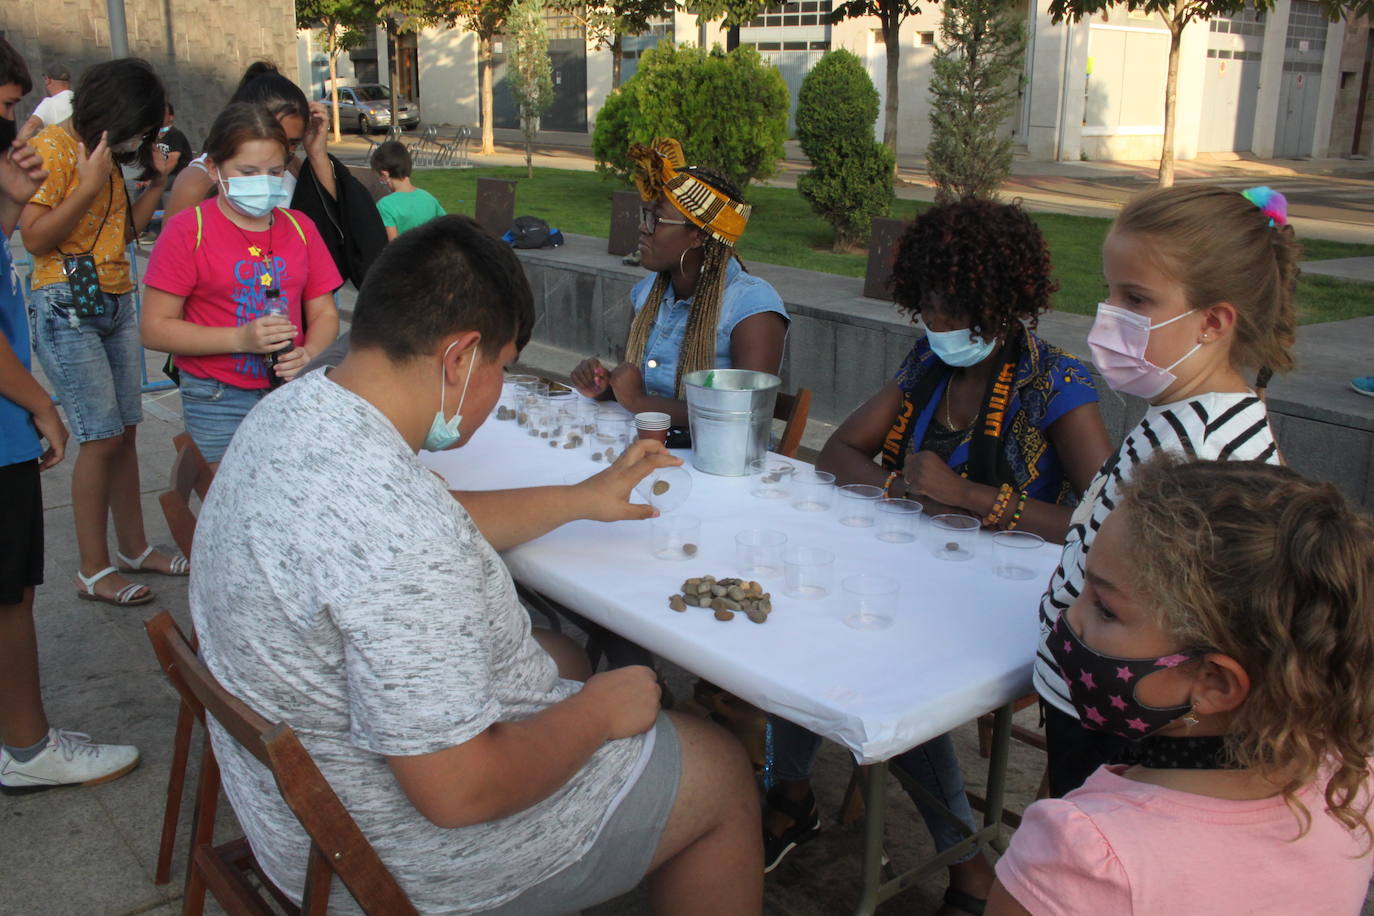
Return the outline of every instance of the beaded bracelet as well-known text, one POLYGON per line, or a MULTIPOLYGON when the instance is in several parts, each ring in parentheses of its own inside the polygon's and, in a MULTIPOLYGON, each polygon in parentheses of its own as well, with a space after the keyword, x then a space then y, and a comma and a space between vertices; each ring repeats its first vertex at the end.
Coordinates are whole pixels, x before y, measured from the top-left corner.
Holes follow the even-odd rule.
POLYGON ((891 488, 893 483, 900 475, 900 471, 895 470, 889 473, 882 488, 884 499, 891 498, 891 488))
POLYGON ((1020 522, 1024 508, 1028 500, 1028 492, 1023 490, 1019 495, 1019 500, 1010 520, 1005 529, 1009 531, 1015 529, 1020 522))
POLYGON ((982 526, 987 527, 993 527, 999 522, 1006 511, 1014 491, 1010 484, 1003 484, 1000 488, 992 509, 982 520, 982 526))

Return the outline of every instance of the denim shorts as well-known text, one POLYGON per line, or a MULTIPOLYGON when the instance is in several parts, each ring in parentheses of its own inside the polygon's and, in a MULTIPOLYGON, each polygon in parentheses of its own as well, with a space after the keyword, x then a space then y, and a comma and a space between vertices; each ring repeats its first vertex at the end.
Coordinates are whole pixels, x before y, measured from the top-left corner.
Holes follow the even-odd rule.
POLYGON ((141 377, 144 354, 132 294, 101 293, 105 306, 105 315, 76 320, 71 310, 71 294, 64 283, 33 290, 30 296, 30 326, 38 361, 60 399, 72 433, 82 443, 118 436, 142 420, 141 377))
POLYGON ((269 389, 242 389, 214 379, 201 378, 182 371, 180 386, 185 428, 208 463, 217 463, 221 461, 237 428, 253 407, 269 393, 269 389))

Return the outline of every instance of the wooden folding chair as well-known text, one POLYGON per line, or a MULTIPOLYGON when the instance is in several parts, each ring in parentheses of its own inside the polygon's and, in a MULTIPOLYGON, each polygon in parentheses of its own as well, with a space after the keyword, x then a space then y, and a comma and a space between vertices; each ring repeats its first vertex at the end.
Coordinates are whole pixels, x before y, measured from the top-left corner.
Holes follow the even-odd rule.
MULTIPOLYGON (((190 559, 197 518, 191 506, 191 496, 194 492, 203 502, 214 473, 188 434, 182 433, 172 438, 177 450, 170 477, 169 489, 160 495, 159 502, 173 538, 183 555, 190 559)), ((179 710, 174 737, 173 756, 168 781, 163 823, 155 872, 155 884, 162 885, 169 882, 176 834, 189 756, 194 717, 190 708, 183 704, 179 710)))
POLYGON ((776 448, 777 453, 789 458, 795 457, 806 428, 811 398, 810 389, 799 388, 795 394, 779 393, 776 397, 774 418, 785 422, 783 434, 776 448))
POLYGON ((354 821, 289 725, 271 723, 223 688, 198 657, 196 651, 165 610, 144 623, 162 669, 182 700, 204 725, 210 715, 231 737, 270 770, 283 799, 309 835, 310 845, 302 905, 296 907, 262 872, 243 838, 215 847, 212 841, 220 780, 207 729, 193 830, 193 851, 183 903, 183 916, 202 914, 206 889, 230 913, 273 913, 262 891, 246 878, 251 871, 278 905, 289 913, 324 914, 327 909, 332 881, 336 874, 365 913, 405 916, 418 912, 354 821))

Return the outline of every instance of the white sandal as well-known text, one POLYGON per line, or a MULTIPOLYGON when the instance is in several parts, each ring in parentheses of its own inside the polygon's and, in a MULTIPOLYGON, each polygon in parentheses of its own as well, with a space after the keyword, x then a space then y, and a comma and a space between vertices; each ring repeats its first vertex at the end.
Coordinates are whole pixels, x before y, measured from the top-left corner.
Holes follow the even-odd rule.
POLYGON ((88 578, 78 571, 76 575, 84 587, 85 591, 78 591, 78 598, 82 600, 95 601, 124 607, 141 605, 151 602, 155 596, 145 585, 133 583, 121 589, 112 598, 96 594, 94 587, 97 582, 116 572, 115 567, 111 566, 88 578))
POLYGON ((152 568, 145 569, 143 565, 146 560, 155 550, 154 546, 150 545, 136 558, 129 558, 116 550, 116 556, 122 565, 121 571, 128 572, 145 572, 171 576, 185 576, 189 574, 189 561, 179 554, 171 558, 168 572, 152 568))

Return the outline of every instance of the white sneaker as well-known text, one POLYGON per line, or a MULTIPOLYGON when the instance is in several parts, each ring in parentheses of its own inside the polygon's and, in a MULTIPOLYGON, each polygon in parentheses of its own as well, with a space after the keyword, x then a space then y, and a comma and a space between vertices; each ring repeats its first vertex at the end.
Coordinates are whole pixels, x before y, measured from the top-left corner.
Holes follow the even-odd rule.
POLYGON ((7 794, 20 794, 69 785, 93 785, 110 781, 128 773, 138 765, 140 758, 138 748, 131 746, 93 743, 87 734, 63 729, 50 729, 47 746, 36 756, 27 762, 20 763, 5 749, 0 749, 0 792, 7 794))

